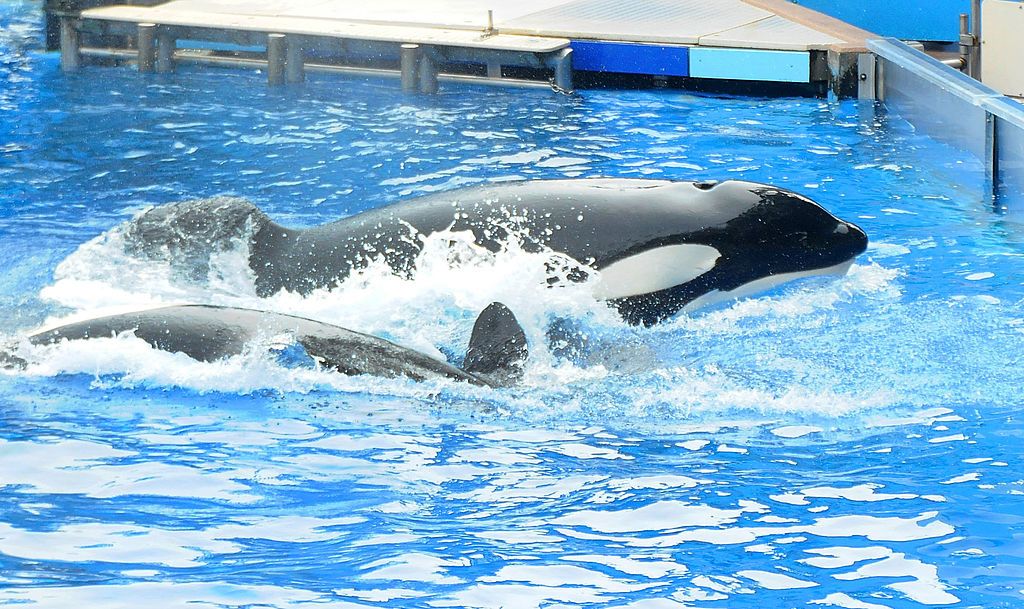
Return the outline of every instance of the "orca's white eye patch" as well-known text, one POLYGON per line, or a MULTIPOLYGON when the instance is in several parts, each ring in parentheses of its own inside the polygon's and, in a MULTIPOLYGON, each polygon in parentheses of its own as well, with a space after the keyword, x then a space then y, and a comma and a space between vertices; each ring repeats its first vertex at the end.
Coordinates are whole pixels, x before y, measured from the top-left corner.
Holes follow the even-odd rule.
POLYGON ((617 261, 599 270, 600 276, 592 291, 596 299, 613 299, 655 292, 687 283, 713 269, 721 254, 715 247, 698 244, 678 244, 659 247, 644 251, 617 261))

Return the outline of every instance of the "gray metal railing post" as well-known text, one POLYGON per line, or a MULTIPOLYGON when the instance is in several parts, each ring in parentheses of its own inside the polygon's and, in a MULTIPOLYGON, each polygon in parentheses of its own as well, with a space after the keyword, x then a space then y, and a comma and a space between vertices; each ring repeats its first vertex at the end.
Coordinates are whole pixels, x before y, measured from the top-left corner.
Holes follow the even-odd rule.
POLYGON ((174 55, 176 44, 176 40, 171 31, 165 27, 158 28, 157 39, 156 72, 163 73, 173 72, 175 68, 174 59, 174 55))
POLYGON ((138 71, 142 73, 151 73, 155 70, 156 60, 156 24, 150 23, 140 23, 137 27, 138 67, 138 71))
POLYGON ((299 83, 304 81, 305 77, 304 54, 302 39, 297 36, 288 36, 286 47, 285 78, 286 82, 291 83, 299 83))
POLYGON ((421 52, 419 45, 414 44, 402 44, 400 51, 401 83, 402 90, 408 92, 414 92, 419 88, 418 80, 419 67, 421 52))
POLYGON ((430 94, 437 93, 439 88, 438 81, 438 67, 436 62, 426 51, 422 56, 419 63, 419 88, 421 92, 430 94))
POLYGON ((972 0, 971 7, 971 36, 973 40, 972 51, 968 71, 968 75, 978 80, 981 80, 981 45, 982 35, 981 12, 981 0, 972 0))
POLYGON ((999 191, 1000 169, 998 119, 993 113, 986 111, 985 142, 985 148, 986 180, 990 195, 994 200, 999 191))
POLYGON ((273 33, 268 35, 266 48, 268 65, 267 66, 268 84, 272 86, 284 84, 286 52, 286 36, 282 34, 273 33))
POLYGON ((487 10, 487 24, 483 34, 484 37, 490 37, 495 35, 498 33, 494 27, 493 10, 487 10))
POLYGON ((60 17, 60 62, 62 71, 67 72, 75 71, 81 66, 81 59, 79 38, 79 34, 74 19, 67 17, 60 17))

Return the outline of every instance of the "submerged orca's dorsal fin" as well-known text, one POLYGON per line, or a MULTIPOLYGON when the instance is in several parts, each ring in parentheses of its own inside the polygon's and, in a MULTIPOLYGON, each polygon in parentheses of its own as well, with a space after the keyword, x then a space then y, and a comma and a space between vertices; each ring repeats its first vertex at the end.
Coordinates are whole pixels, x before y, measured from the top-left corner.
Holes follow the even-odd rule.
POLYGON ((508 386, 520 380, 523 374, 523 365, 528 355, 528 348, 525 333, 511 310, 502 303, 493 302, 482 311, 474 325, 463 367, 466 372, 479 376, 496 386, 508 386))

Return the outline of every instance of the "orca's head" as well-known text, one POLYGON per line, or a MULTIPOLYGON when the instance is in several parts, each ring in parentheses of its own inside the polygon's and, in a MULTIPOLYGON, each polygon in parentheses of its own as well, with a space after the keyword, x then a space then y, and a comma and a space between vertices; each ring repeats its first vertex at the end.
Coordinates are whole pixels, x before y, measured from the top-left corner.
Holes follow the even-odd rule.
POLYGON ((849 262, 866 250, 868 241, 865 232, 854 224, 841 220, 807 197, 778 187, 742 181, 728 181, 719 184, 697 185, 717 194, 722 204, 735 206, 735 215, 727 220, 719 236, 725 254, 739 264, 747 264, 764 276, 826 269, 849 262))
POLYGON ((800 194, 770 185, 739 181, 727 181, 720 183, 695 183, 695 187, 715 195, 715 204, 725 208, 719 225, 707 227, 708 244, 720 251, 718 292, 732 291, 751 286, 741 291, 747 293, 803 276, 844 273, 855 258, 866 250, 868 239, 863 230, 856 225, 838 218, 810 199, 800 194))
POLYGON ((675 191, 666 206, 670 211, 659 216, 663 238, 658 241, 659 247, 626 257, 602 268, 596 294, 610 299, 629 322, 649 325, 659 322, 682 308, 692 309, 723 300, 746 296, 801 277, 845 273, 855 257, 867 249, 867 237, 859 227, 836 217, 807 197, 778 187, 743 181, 677 183, 665 187, 675 191))

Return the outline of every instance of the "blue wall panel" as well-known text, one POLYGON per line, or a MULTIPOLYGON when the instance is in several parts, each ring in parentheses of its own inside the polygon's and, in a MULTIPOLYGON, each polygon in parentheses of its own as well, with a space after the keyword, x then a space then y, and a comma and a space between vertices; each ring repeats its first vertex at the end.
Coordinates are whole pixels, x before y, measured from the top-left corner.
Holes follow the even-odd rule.
POLYGON ((637 74, 677 76, 689 76, 689 47, 594 41, 574 41, 570 44, 573 51, 573 69, 583 70, 637 74))
POLYGON ((810 57, 808 52, 752 50, 705 47, 693 47, 690 53, 690 76, 700 78, 784 82, 810 82, 810 57))
POLYGON ((882 36, 889 36, 907 40, 957 41, 959 37, 958 15, 962 13, 970 13, 970 0, 793 0, 798 4, 832 16, 882 36))

